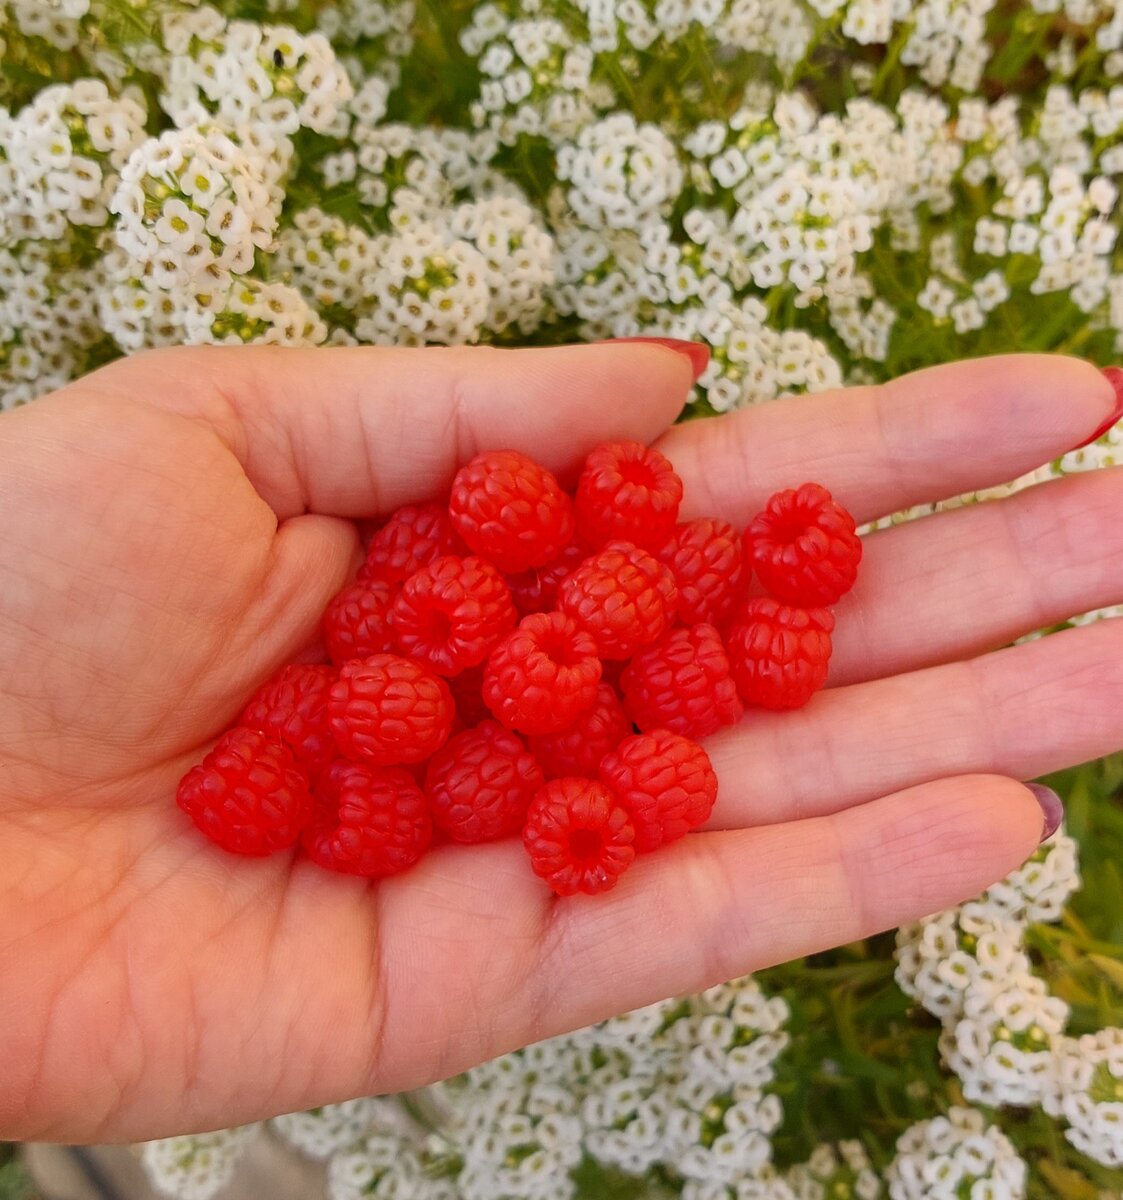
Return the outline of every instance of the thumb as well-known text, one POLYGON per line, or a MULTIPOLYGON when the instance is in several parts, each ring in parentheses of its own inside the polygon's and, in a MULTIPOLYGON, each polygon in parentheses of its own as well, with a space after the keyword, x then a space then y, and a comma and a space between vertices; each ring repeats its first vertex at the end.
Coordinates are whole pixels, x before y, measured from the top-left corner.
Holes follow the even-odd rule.
POLYGON ((622 437, 649 443, 674 421, 707 357, 705 346, 684 342, 617 341, 575 346, 506 350, 487 347, 383 348, 188 347, 150 352, 114 364, 84 381, 84 386, 119 389, 126 370, 133 389, 161 407, 208 422, 239 459, 251 482, 281 520, 307 512, 350 518, 385 514, 401 505, 442 495, 460 465, 483 449, 518 448, 563 475, 575 469, 593 443, 622 437))

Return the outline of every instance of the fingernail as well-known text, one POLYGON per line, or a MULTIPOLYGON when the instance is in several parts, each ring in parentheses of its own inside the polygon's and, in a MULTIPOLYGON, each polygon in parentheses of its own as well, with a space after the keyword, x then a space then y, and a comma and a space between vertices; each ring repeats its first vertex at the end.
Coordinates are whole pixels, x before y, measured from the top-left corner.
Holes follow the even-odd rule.
POLYGON ((1064 805, 1059 795, 1053 790, 1044 785, 1028 781, 1025 785, 1038 801, 1044 815, 1043 831, 1041 838, 1042 842, 1048 839, 1059 827, 1064 816, 1064 805))
POLYGON ((614 342, 633 343, 646 343, 659 345, 683 355, 691 361, 694 381, 697 381, 705 371, 710 359, 710 347, 703 343, 671 338, 635 336, 609 339, 614 342))
POLYGON ((1074 449, 1079 449, 1096 441, 1111 429, 1123 416, 1123 368, 1117 367, 1108 367, 1102 369, 1101 373, 1113 386, 1115 393, 1115 405, 1112 411, 1100 426, 1084 441, 1078 444, 1074 449))

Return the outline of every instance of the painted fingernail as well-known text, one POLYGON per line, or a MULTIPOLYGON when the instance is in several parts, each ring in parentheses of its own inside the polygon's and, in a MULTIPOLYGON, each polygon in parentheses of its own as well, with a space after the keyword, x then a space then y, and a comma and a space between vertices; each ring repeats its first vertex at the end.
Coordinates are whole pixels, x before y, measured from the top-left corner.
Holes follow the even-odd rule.
POLYGON ((1025 785, 1038 801, 1044 816, 1043 829, 1041 841, 1047 840, 1059 827, 1064 816, 1064 805, 1059 795, 1053 790, 1044 785, 1028 781, 1025 785))
POLYGON ((1123 368, 1117 367, 1108 367, 1102 369, 1101 373, 1113 386, 1115 393, 1115 405, 1112 411, 1100 426, 1084 441, 1078 444, 1074 449, 1079 449, 1096 441, 1111 429, 1123 416, 1123 368))
POLYGON ((635 336, 611 339, 612 342, 631 343, 647 343, 662 346, 685 356, 691 361, 694 380, 697 381, 705 371, 710 359, 710 348, 703 343, 671 338, 635 336))

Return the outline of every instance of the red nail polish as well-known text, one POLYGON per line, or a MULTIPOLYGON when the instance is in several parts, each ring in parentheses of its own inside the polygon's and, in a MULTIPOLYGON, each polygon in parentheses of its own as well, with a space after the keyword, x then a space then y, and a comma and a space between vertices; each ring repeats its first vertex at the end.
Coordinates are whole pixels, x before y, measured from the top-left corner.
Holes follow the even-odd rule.
POLYGON ((710 348, 703 343, 671 338, 638 336, 609 339, 614 342, 631 343, 648 343, 662 346, 683 355, 689 359, 692 365, 694 381, 698 380, 705 370, 710 360, 710 348))
POLYGON ((1117 367, 1105 367, 1101 372, 1114 388, 1116 400, 1114 408, 1107 418, 1088 438, 1077 445, 1074 449, 1079 449, 1092 443, 1104 435, 1118 421, 1123 417, 1123 368, 1117 367))

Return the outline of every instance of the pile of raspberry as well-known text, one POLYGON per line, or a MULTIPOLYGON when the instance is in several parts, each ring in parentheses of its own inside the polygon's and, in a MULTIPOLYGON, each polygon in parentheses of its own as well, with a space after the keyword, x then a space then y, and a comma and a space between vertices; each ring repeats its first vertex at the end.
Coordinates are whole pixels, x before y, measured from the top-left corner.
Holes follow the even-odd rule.
POLYGON ((862 549, 852 517, 818 483, 778 492, 742 532, 716 517, 678 522, 683 484, 664 455, 637 442, 599 444, 588 456, 572 494, 546 468, 516 450, 481 453, 456 474, 447 504, 406 505, 375 533, 356 579, 332 600, 323 617, 324 643, 332 664, 289 664, 257 691, 230 730, 178 786, 177 802, 203 833, 230 852, 260 856, 296 848, 323 868, 375 879, 405 871, 437 842, 479 843, 520 836, 532 869, 559 895, 610 889, 636 857, 678 839, 707 820, 715 803, 718 779, 699 740, 741 720, 746 708, 791 709, 805 704, 826 679, 834 620, 831 607, 854 583, 862 549))

